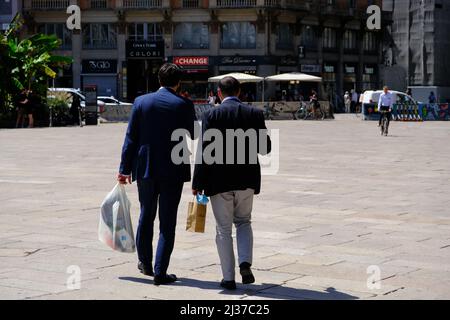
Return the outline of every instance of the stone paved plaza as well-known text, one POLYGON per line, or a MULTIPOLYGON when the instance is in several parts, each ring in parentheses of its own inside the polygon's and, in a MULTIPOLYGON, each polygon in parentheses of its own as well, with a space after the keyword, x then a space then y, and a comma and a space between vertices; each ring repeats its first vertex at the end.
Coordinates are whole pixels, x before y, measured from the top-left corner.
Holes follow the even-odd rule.
MULTIPOLYGON (((268 121, 269 128, 280 128, 280 169, 277 175, 263 177, 262 193, 255 199, 253 218, 255 245, 254 271, 257 281, 254 285, 244 286, 238 283, 238 290, 231 293, 223 291, 218 286, 221 276, 215 244, 215 224, 209 207, 206 234, 190 234, 184 230, 188 202, 191 198, 190 184, 186 184, 179 210, 176 244, 169 271, 181 279, 172 286, 154 286, 151 279, 136 272, 137 255, 114 252, 96 239, 100 204, 108 192, 113 188, 126 124, 103 124, 97 127, 77 127, 11 130, 0 130, 0 299, 426 299, 450 299, 450 123, 440 122, 412 123, 393 123, 390 137, 380 137, 375 122, 364 122, 354 116, 339 116, 333 121, 268 121), (71 290, 66 285, 71 271, 70 266, 80 266, 82 282, 79 289, 71 290), (370 279, 376 279, 379 270, 380 281, 370 286, 370 279)), ((135 184, 126 188, 132 204, 132 219, 136 230, 138 215, 137 189, 135 184)))

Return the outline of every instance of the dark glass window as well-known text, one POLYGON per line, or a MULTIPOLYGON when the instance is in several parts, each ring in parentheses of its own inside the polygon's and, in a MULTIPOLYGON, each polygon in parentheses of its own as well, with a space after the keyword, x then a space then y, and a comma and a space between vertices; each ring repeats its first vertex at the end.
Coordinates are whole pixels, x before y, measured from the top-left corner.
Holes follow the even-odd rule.
POLYGON ((39 25, 38 30, 38 32, 43 34, 50 35, 56 35, 61 41, 61 49, 65 49, 67 50, 72 48, 72 44, 71 31, 67 29, 66 24, 64 23, 46 23, 48 24, 43 24, 39 25))
POLYGON ((222 25, 221 30, 221 48, 228 49, 252 49, 256 48, 256 27, 254 23, 248 22, 227 22, 222 25))
POLYGON ((282 49, 292 49, 293 47, 294 41, 293 37, 294 31, 294 25, 287 23, 282 23, 278 25, 277 30, 277 48, 282 49))
POLYGON ((115 26, 113 24, 103 23, 92 23, 90 24, 86 24, 82 27, 83 33, 83 48, 88 49, 102 49, 117 48, 117 34, 115 26))
POLYGON ((196 48, 201 49, 205 48, 205 49, 209 48, 209 32, 208 25, 204 23, 180 23, 175 26, 174 35, 174 49, 189 49, 196 48))
POLYGON ((336 49, 337 47, 337 41, 336 34, 336 30, 331 28, 324 28, 323 33, 323 48, 328 49, 336 49))
POLYGON ((300 41, 301 45, 308 49, 312 49, 316 50, 317 48, 317 40, 316 33, 313 27, 311 26, 306 25, 302 27, 300 41))

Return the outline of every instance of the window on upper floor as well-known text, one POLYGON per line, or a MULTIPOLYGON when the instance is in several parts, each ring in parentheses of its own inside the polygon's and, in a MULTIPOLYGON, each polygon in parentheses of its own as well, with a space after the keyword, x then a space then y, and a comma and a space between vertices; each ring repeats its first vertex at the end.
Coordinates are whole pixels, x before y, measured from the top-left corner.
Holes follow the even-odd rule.
POLYGON ((221 48, 226 49, 252 49, 256 48, 256 27, 255 23, 251 22, 227 22, 221 25, 221 48))
POLYGON ((160 24, 156 23, 133 23, 128 25, 128 40, 136 40, 134 41, 144 40, 155 41, 163 39, 162 30, 160 24))
POLYGON ((70 50, 72 47, 72 38, 71 36, 72 34, 70 30, 68 30, 65 23, 45 23, 47 24, 42 24, 38 26, 38 32, 43 34, 50 35, 56 35, 61 41, 61 49, 70 50))
POLYGON ((356 43, 357 39, 356 32, 352 30, 346 30, 344 33, 343 37, 343 41, 344 49, 347 50, 354 50, 357 48, 357 44, 356 43))
POLYGON ((209 48, 209 29, 207 23, 198 23, 179 23, 175 25, 174 34, 174 49, 205 49, 209 48))
POLYGON ((372 32, 366 32, 363 39, 363 47, 364 51, 369 52, 375 52, 377 49, 377 45, 376 34, 372 32))
POLYGON ((108 49, 117 47, 117 33, 115 25, 111 23, 90 23, 82 26, 83 34, 83 49, 108 49))
POLYGON ((302 25, 300 40, 300 45, 308 49, 317 50, 317 38, 316 33, 313 26, 305 25, 303 27, 302 25))
POLYGON ((336 49, 337 47, 337 41, 336 30, 331 28, 326 27, 323 31, 323 39, 322 44, 324 49, 336 49))
POLYGON ((293 24, 285 23, 279 23, 277 27, 277 40, 276 47, 279 49, 293 49, 294 45, 294 26, 293 24))

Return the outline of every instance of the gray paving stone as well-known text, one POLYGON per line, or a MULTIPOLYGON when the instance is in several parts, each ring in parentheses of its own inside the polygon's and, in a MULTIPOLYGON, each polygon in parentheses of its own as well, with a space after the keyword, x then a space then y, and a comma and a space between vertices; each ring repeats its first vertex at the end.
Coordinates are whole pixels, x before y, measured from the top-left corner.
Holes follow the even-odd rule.
MULTIPOLYGON (((280 129, 280 171, 276 176, 263 176, 262 191, 255 199, 253 216, 255 285, 239 286, 233 294, 225 294, 218 285, 221 275, 215 243, 215 221, 209 206, 205 234, 185 232, 187 204, 192 198, 189 184, 185 185, 179 209, 176 245, 170 267, 182 280, 173 286, 158 287, 136 270, 137 255, 114 252, 97 240, 97 227, 100 204, 108 192, 113 188, 126 124, 107 124, 96 127, 51 128, 35 130, 0 130, 2 149, 0 159, 0 298, 9 299, 314 299, 449 299, 450 223, 448 189, 450 178, 450 145, 442 143, 442 138, 450 136, 450 127, 444 122, 406 123, 392 123, 391 137, 380 137, 375 123, 358 121, 355 117, 337 116, 336 121, 269 121, 268 127, 280 129), (78 265, 82 272, 81 290, 66 290, 67 267, 71 265, 78 265), (374 291, 367 289, 367 268, 370 264, 381 267, 382 289, 374 291)), ((139 218, 139 206, 136 187, 134 183, 126 189, 132 205, 132 219, 135 229, 139 218)))

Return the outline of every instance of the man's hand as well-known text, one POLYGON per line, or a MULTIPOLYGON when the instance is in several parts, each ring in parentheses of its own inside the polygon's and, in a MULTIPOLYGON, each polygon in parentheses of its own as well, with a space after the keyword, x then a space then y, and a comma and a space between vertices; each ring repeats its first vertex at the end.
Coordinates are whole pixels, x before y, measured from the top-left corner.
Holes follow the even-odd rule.
POLYGON ((126 185, 127 183, 132 184, 131 175, 123 175, 119 173, 117 176, 117 181, 121 184, 122 184, 126 185))
POLYGON ((192 193, 195 197, 197 194, 202 194, 202 192, 198 190, 194 189, 192 189, 192 193))

